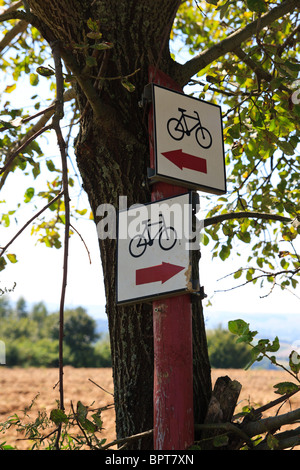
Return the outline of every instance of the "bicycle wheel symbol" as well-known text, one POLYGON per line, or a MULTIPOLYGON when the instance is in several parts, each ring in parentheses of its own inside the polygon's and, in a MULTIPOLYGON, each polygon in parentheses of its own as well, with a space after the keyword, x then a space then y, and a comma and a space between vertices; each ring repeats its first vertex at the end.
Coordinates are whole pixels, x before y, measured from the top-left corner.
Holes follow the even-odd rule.
POLYGON ((181 114, 180 118, 170 118, 167 123, 167 129, 169 134, 171 138, 178 141, 182 140, 185 135, 190 136, 193 131, 195 131, 195 138, 199 146, 205 149, 211 148, 212 142, 212 138, 211 134, 208 129, 202 126, 198 112, 194 111, 195 116, 186 114, 186 110, 179 108, 178 109, 181 114), (192 120, 197 122, 194 126, 188 127, 187 119, 192 120))
MULTIPOLYGON (((138 234, 131 239, 129 246, 129 251, 131 255, 136 258, 141 256, 145 253, 147 246, 153 246, 154 238, 147 238, 142 234, 138 234)), ((167 227, 159 233, 158 242, 161 249, 166 251, 172 249, 176 243, 177 239, 177 235, 176 230, 172 227, 167 227)))

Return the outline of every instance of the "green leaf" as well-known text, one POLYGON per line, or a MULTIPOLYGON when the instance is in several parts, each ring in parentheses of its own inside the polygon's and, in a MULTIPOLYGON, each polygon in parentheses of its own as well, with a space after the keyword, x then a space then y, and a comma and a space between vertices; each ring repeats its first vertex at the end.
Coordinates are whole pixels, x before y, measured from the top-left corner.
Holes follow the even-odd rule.
POLYGON ((237 343, 246 342, 246 343, 250 343, 257 334, 257 331, 250 331, 248 322, 247 324, 243 319, 236 319, 238 320, 229 321, 228 324, 228 328, 231 333, 238 336, 237 343))
POLYGON ((5 440, 4 442, 0 443, 0 450, 14 450, 16 449, 12 446, 8 444, 7 445, 5 440))
POLYGON ((294 350, 290 353, 289 358, 289 364, 290 368, 294 373, 298 374, 300 370, 300 355, 294 350))
POLYGON ((89 48, 89 44, 86 43, 80 44, 73 43, 73 48, 75 49, 84 50, 82 49, 87 49, 89 48))
POLYGON ((279 148, 287 155, 294 155, 295 151, 294 147, 293 146, 290 142, 284 141, 278 141, 277 143, 279 148))
POLYGON ((32 187, 28 188, 27 189, 25 192, 24 201, 26 203, 30 202, 30 201, 34 195, 35 193, 35 189, 32 187))
POLYGON ((236 319, 238 320, 230 321, 228 323, 228 328, 230 332, 236 335, 240 335, 244 333, 245 331, 249 331, 249 324, 245 322, 245 321, 241 319, 236 319))
POLYGON ((236 271, 233 277, 236 279, 239 279, 237 278, 241 277, 242 273, 242 269, 241 269, 237 271, 236 271))
POLYGON ((97 430, 97 426, 91 421, 89 419, 85 419, 81 424, 84 429, 88 432, 93 433, 97 430))
POLYGON ((93 18, 89 18, 87 21, 87 25, 89 29, 93 32, 98 32, 99 30, 99 22, 96 20, 91 19, 93 18))
POLYGON ((271 434, 269 433, 267 436, 267 444, 269 449, 272 450, 276 450, 274 449, 278 448, 279 442, 277 438, 271 434))
POLYGON ((114 46, 114 44, 110 42, 103 42, 90 46, 94 49, 99 50, 105 50, 112 49, 114 46))
POLYGON ((121 81, 122 86, 128 90, 126 91, 133 92, 135 91, 135 87, 131 82, 124 78, 121 81))
POLYGON ((56 170, 55 166, 52 160, 50 159, 46 161, 46 165, 48 169, 48 170, 52 172, 56 170))
POLYGON ((8 254, 6 255, 10 262, 14 264, 17 262, 17 259, 15 254, 8 254))
POLYGON ((36 71, 39 75, 46 77, 49 77, 55 75, 55 73, 52 69, 48 67, 41 66, 37 68, 36 71))
POLYGON ((250 243, 251 239, 250 233, 248 232, 239 232, 237 235, 239 239, 245 243, 250 243))
POLYGON ((230 256, 230 250, 229 246, 225 245, 223 245, 219 254, 219 256, 223 262, 224 261, 230 256))
POLYGON ((101 39, 102 35, 103 34, 97 31, 92 31, 88 33, 87 32, 87 37, 91 39, 98 40, 96 39, 101 39))
POLYGON ((41 171, 40 170, 40 166, 39 162, 33 162, 33 166, 32 173, 35 179, 38 175, 39 175, 41 171))
POLYGON ((299 389, 298 385, 294 384, 296 383, 288 382, 282 382, 275 385, 274 386, 275 389, 278 389, 274 392, 277 394, 283 395, 288 393, 295 392, 299 389))
POLYGON ((276 336, 273 342, 274 343, 269 344, 267 348, 267 351, 270 352, 276 352, 278 351, 280 347, 279 338, 276 336))
POLYGON ((4 257, 0 257, 0 271, 4 270, 6 265, 7 265, 7 263, 4 257))
POLYGON ((65 413, 61 410, 59 409, 55 409, 50 411, 50 419, 57 425, 63 423, 67 424, 69 420, 65 413))
POLYGON ((88 412, 87 407, 84 406, 81 401, 78 401, 77 404, 77 414, 78 418, 81 423, 85 420, 88 412))
POLYGON ((83 209, 81 210, 77 209, 74 211, 80 215, 85 215, 87 213, 87 209, 83 209))
POLYGON ((37 86, 39 82, 39 78, 38 74, 34 73, 31 73, 30 76, 30 85, 33 86, 37 86))
POLYGON ((250 10, 253 11, 260 13, 266 12, 267 10, 266 4, 264 0, 247 0, 247 5, 250 10))
POLYGON ((10 219, 8 214, 3 214, 1 219, 3 222, 5 227, 9 227, 10 223, 10 219))
POLYGON ((88 410, 82 403, 83 402, 78 401, 77 406, 77 416, 80 423, 83 428, 88 432, 94 432, 97 430, 97 426, 87 418, 88 410))
POLYGON ((102 428, 103 422, 101 419, 100 414, 101 413, 96 413, 92 415, 92 417, 94 421, 96 426, 100 429, 102 428))
POLYGON ((297 62, 297 63, 289 61, 290 60, 286 60, 284 64, 287 67, 291 70, 294 71, 298 71, 296 72, 300 71, 300 63, 297 62))
POLYGON ((16 84, 12 84, 14 85, 9 85, 5 88, 5 92, 8 93, 10 93, 16 89, 16 84))

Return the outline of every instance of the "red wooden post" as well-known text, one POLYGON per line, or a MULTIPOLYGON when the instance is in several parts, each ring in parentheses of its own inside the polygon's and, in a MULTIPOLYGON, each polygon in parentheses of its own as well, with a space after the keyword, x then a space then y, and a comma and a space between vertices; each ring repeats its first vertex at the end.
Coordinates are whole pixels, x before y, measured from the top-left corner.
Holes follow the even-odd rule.
MULTIPOLYGON (((194 435, 193 394, 193 367, 192 344, 192 314, 190 293, 153 302, 154 359, 154 450, 184 450, 193 443, 194 435)), ((161 182, 157 182, 152 185, 152 201, 158 200, 187 192, 186 188, 161 182)), ((149 81, 178 91, 182 91, 178 85, 169 77, 160 71, 153 68, 149 72, 149 81)), ((153 127, 152 110, 149 112, 150 165, 154 169, 153 134, 153 127)))

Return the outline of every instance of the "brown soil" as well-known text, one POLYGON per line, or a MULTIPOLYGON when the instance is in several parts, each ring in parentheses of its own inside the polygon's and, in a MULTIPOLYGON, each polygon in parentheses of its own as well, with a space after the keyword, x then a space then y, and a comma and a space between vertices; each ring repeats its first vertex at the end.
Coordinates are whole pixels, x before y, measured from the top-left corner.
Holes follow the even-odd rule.
MULTIPOLYGON (((44 410, 49 414, 52 409, 57 408, 57 402, 59 398, 58 381, 58 369, 19 368, 11 369, 1 366, 0 371, 0 422, 4 421, 10 416, 17 413, 19 417, 23 416, 23 410, 31 404, 33 399, 39 394, 37 400, 29 413, 32 422, 38 410, 44 410)), ((86 406, 93 408, 103 408, 113 403, 113 392, 112 371, 108 368, 92 369, 65 367, 64 374, 64 391, 65 409, 68 414, 71 408, 71 401, 75 407, 78 400, 86 406)), ((286 373, 278 371, 254 370, 249 371, 229 369, 231 370, 212 370, 213 383, 220 376, 228 375, 232 379, 238 380, 243 386, 236 412, 240 411, 242 407, 248 404, 258 407, 268 402, 276 399, 279 395, 275 394, 273 385, 280 382, 290 380, 286 373)), ((114 408, 110 406, 108 410, 103 410, 102 417, 104 428, 101 434, 101 438, 106 438, 108 443, 115 439, 115 419, 114 408)), ((8 444, 15 446, 20 450, 29 448, 33 444, 21 438, 24 437, 12 429, 8 429, 4 434, 0 434, 0 444, 4 441, 8 444)), ((279 412, 283 413, 300 407, 300 398, 297 393, 279 412)), ((265 416, 274 414, 276 410, 272 409, 267 412, 265 416)))

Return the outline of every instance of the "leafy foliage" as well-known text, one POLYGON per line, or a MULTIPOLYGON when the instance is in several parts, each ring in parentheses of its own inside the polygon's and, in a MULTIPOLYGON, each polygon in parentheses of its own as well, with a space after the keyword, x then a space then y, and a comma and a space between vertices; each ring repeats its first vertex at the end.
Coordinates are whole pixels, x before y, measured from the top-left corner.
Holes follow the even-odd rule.
MULTIPOLYGON (((226 54, 200 70, 189 82, 196 97, 222 105, 229 194, 221 197, 207 197, 208 217, 240 211, 276 214, 290 217, 291 222, 297 219, 300 209, 299 192, 297 188, 300 160, 298 147, 300 106, 299 101, 291 98, 299 87, 298 75, 300 70, 298 32, 298 10, 270 23, 267 27, 257 31, 254 42, 252 37, 235 48, 231 54, 226 54)), ((297 288, 300 269, 298 246, 299 224, 286 224, 247 218, 237 220, 233 218, 206 228, 203 241, 211 246, 213 257, 226 261, 232 253, 248 253, 244 263, 233 275, 233 279, 240 279, 241 283, 271 283, 270 293, 277 284, 283 289, 297 288)), ((17 143, 27 138, 33 127, 30 115, 24 108, 16 106, 14 97, 26 81, 34 90, 31 107, 39 111, 45 104, 37 90, 49 88, 48 101, 55 91, 54 74, 49 47, 35 27, 28 27, 2 52, 1 71, 11 80, 3 83, 1 94, 4 105, 0 112, 1 125, 3 133, 0 143, 2 149, 1 162, 5 165, 17 143)), ((245 28, 249 23, 273 8, 272 2, 261 0, 236 1, 216 1, 203 2, 186 1, 180 5, 170 39, 194 57, 204 46, 208 49, 226 38, 231 31, 245 28)), ((45 156, 38 140, 34 140, 23 149, 1 176, 0 188, 4 185, 9 171, 30 171, 35 181, 40 175, 49 174, 45 189, 37 192, 33 186, 26 188, 23 203, 28 204, 40 198, 50 201, 62 189, 62 172, 53 159, 45 156), (57 172, 55 179, 50 177, 57 172)), ((66 222, 63 201, 59 200, 50 208, 51 212, 35 221, 31 231, 48 247, 61 248, 60 232, 66 222)), ((89 17, 86 23, 85 40, 80 44, 72 43, 70 47, 83 57, 87 67, 86 73, 93 76, 97 51, 111 49, 114 45, 104 41, 99 20, 89 17)), ((14 253, 0 254, 0 270, 4 270, 8 263, 19 260, 14 253)), ((1 217, 1 224, 7 227, 16 209, 8 207, 1 217)), ((106 79, 117 79, 130 93, 136 89, 128 78, 119 76, 106 79)), ((75 79, 68 71, 64 71, 65 91, 71 87, 75 79)), ((76 104, 72 103, 69 114, 73 127, 77 114, 76 104)), ((4 36, 8 34, 8 24, 4 22, 0 26, 4 36)), ((72 216, 78 216, 78 208, 73 207, 72 216)), ((73 178, 68 179, 72 188, 75 183, 73 178)), ((18 22, 11 20, 13 27, 18 22)))
MULTIPOLYGON (((58 334, 59 318, 58 313, 49 313, 42 302, 35 305, 28 312, 25 300, 21 298, 13 308, 4 297, 0 299, 0 337, 6 347, 6 365, 10 367, 14 366, 58 367, 58 334)), ((111 367, 111 361, 109 339, 105 336, 97 334, 95 320, 88 316, 83 308, 79 307, 73 310, 66 310, 65 325, 65 345, 64 364, 76 367, 111 367)))
MULTIPOLYGON (((292 222, 300 211, 299 193, 297 184, 300 167, 299 144, 299 121, 300 109, 299 102, 292 99, 293 93, 299 86, 298 75, 300 70, 299 53, 299 43, 297 37, 298 12, 280 19, 257 33, 255 38, 245 42, 234 50, 233 54, 222 57, 201 70, 191 81, 191 85, 197 84, 197 94, 200 98, 222 105, 223 111, 227 174, 229 197, 210 198, 209 216, 231 212, 242 211, 288 215, 292 222), (287 48, 287 36, 290 41, 287 48)), ((232 252, 242 253, 248 245, 248 268, 239 270, 233 275, 236 279, 245 275, 245 282, 267 281, 273 285, 278 284, 283 288, 297 288, 300 265, 297 249, 299 226, 247 219, 237 220, 233 219, 207 228, 203 239, 205 244, 212 243, 212 256, 226 261, 232 252)), ((204 11, 203 2, 196 10, 192 1, 184 3, 179 10, 174 35, 193 55, 202 49, 202 43, 208 48, 228 36, 228 29, 234 30, 245 27, 252 19, 272 8, 271 2, 257 0, 241 2, 211 2, 204 11)))
MULTIPOLYGON (((31 444, 30 450, 84 450, 88 449, 93 450, 103 450, 106 439, 101 438, 101 432, 103 429, 103 423, 101 417, 101 412, 108 407, 94 409, 92 405, 86 407, 82 402, 78 401, 76 409, 72 406, 68 413, 58 408, 53 408, 48 416, 45 410, 37 412, 37 416, 33 421, 31 415, 38 400, 38 394, 30 405, 23 411, 23 415, 17 414, 12 415, 4 422, 0 424, 0 432, 5 434, 5 431, 13 426, 18 432, 23 434, 25 439, 31 444), (57 432, 58 428, 62 428, 59 434, 59 443, 57 437, 57 432)), ((3 441, 0 444, 0 450, 18 450, 17 446, 13 446, 3 441)), ((110 447, 110 442, 105 446, 110 447)))
POLYGON ((290 382, 285 382, 274 385, 277 390, 275 393, 282 395, 294 392, 299 390, 299 386, 300 380, 298 375, 300 370, 299 359, 299 354, 293 350, 290 355, 289 360, 289 365, 290 369, 288 369, 282 364, 278 362, 275 355, 269 353, 274 353, 278 352, 280 345, 278 337, 275 338, 272 342, 268 339, 259 339, 255 344, 253 341, 258 332, 256 331, 251 331, 249 327, 250 325, 241 319, 236 319, 238 320, 229 321, 228 328, 231 333, 237 336, 236 343, 244 343, 251 347, 251 359, 246 368, 247 369, 255 362, 260 362, 263 358, 267 358, 270 362, 286 371, 299 383, 297 384, 290 382))
POLYGON ((225 329, 219 327, 216 329, 207 331, 207 338, 209 357, 211 365, 214 368, 226 369, 227 368, 244 368, 249 362, 251 358, 251 348, 245 344, 237 344, 233 335, 225 329))

